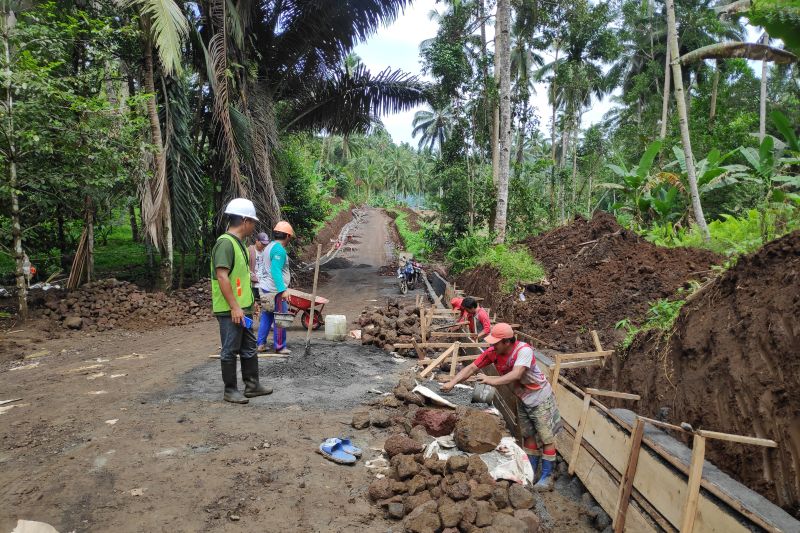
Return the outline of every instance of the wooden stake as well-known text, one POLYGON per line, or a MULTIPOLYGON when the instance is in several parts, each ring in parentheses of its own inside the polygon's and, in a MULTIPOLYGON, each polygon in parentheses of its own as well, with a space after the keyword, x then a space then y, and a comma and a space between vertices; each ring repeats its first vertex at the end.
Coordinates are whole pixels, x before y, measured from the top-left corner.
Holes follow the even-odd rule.
POLYGON ((425 359, 425 353, 419 346, 415 339, 412 338, 412 343, 419 360, 421 361, 425 359))
POLYGON ((587 392, 584 395, 582 410, 578 425, 576 429, 574 443, 569 462, 568 471, 569 475, 574 475, 575 470, 584 431, 585 428, 591 401, 591 394, 587 392))
POLYGON ((601 352, 603 351, 603 349, 598 336, 597 331, 593 330, 591 330, 591 334, 596 351, 601 352))
POLYGON ((608 351, 590 352, 584 352, 572 353, 560 354, 561 358, 563 362, 584 359, 589 359, 594 358, 605 357, 613 354, 613 351, 607 350, 608 351))
POLYGON ((421 340, 423 344, 427 342, 427 323, 426 325, 427 317, 427 312, 425 306, 422 306, 420 310, 420 320, 421 340))
POLYGON ((422 378, 426 377, 429 374, 437 367, 455 350, 457 350, 458 344, 460 343, 456 342, 451 344, 449 348, 436 358, 430 365, 420 372, 419 376, 422 378))
POLYGON ((687 495, 683 510, 682 523, 680 530, 681 533, 692 533, 696 516, 705 453, 705 437, 695 433, 693 443, 687 490, 687 495))
POLYGON ((315 315, 315 308, 317 292, 318 277, 320 264, 321 248, 321 244, 317 244, 317 249, 313 282, 311 305, 307 333, 305 349, 305 355, 310 355, 310 344, 311 332, 313 327, 315 315))
POLYGON ((557 392, 558 386, 558 381, 560 372, 561 362, 561 354, 556 354, 556 361, 553 370, 553 381, 551 384, 553 391, 554 396, 557 392))
POLYGON ((620 484, 616 516, 614 520, 614 533, 622 533, 624 530, 626 516, 638 463, 638 459, 642 441, 645 423, 637 417, 632 430, 629 453, 628 462, 620 484))
POLYGON ((458 363, 459 351, 458 347, 453 350, 451 359, 449 375, 453 378, 456 374, 456 368, 458 363))

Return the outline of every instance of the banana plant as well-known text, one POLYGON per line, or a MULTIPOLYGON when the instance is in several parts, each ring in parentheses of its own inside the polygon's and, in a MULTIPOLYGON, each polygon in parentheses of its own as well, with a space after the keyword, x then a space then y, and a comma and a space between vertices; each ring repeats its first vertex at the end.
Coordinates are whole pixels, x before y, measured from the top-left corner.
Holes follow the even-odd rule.
MULTIPOLYGON (((718 149, 711 150, 705 158, 696 163, 696 170, 698 191, 701 196, 717 189, 734 184, 738 182, 736 175, 747 169, 741 165, 723 165, 724 161, 737 153, 738 148, 724 154, 718 149)), ((688 178, 684 151, 679 146, 673 146, 672 151, 676 159, 664 167, 668 168, 677 167, 681 170, 678 175, 684 190, 688 190, 688 178)))
POLYGON ((627 168, 622 161, 619 165, 609 164, 605 166, 622 179, 621 183, 608 182, 598 184, 596 187, 619 190, 624 200, 613 205, 611 209, 631 211, 638 222, 642 221, 643 215, 651 206, 651 198, 645 187, 655 158, 662 146, 662 142, 658 140, 651 143, 647 148, 635 167, 627 168))

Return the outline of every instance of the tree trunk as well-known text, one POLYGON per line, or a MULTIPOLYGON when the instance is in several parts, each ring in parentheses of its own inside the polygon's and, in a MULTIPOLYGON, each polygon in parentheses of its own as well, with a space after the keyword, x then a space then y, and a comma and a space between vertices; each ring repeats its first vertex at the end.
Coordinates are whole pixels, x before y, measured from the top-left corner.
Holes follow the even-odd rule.
POLYGON ((161 251, 161 258, 159 288, 163 290, 169 290, 172 284, 173 270, 173 252, 171 214, 171 207, 166 172, 166 160, 163 148, 163 142, 158 114, 154 79, 153 42, 148 38, 145 44, 145 62, 144 83, 146 92, 150 95, 146 103, 153 145, 155 149, 154 155, 154 179, 146 185, 145 200, 147 215, 146 224, 151 241, 161 251))
POLYGON ((573 124, 572 159, 572 186, 570 210, 575 210, 577 203, 577 156, 578 130, 581 118, 578 117, 577 123, 573 124))
POLYGON ((527 101, 523 105, 522 114, 520 118, 520 122, 517 134, 517 148, 515 162, 518 168, 518 173, 524 161, 524 150, 525 132, 527 125, 527 116, 528 110, 527 101))
POLYGON ((84 200, 85 220, 87 234, 86 269, 86 283, 91 282, 94 277, 94 245, 95 241, 94 236, 94 209, 92 199, 90 195, 86 195, 84 200))
POLYGON ((491 140, 492 160, 492 172, 493 184, 497 187, 499 176, 500 155, 499 153, 500 117, 499 101, 494 103, 493 107, 492 130, 491 140))
MULTIPOLYGON (((688 115, 684 92, 680 61, 676 58, 672 63, 672 74, 674 79, 675 97, 678 110, 682 142, 685 158, 687 173, 690 189, 691 200, 696 221, 706 241, 710 240, 710 234, 705 220, 699 195, 689 129, 688 115)), ((666 0, 668 35, 671 56, 675 58, 680 57, 674 6, 674 0, 666 0)))
POLYGON ((715 71, 713 80, 712 85, 712 91, 710 103, 709 122, 713 122, 715 118, 716 112, 717 101, 718 93, 718 88, 720 76, 720 61, 716 59, 715 64, 715 71))
POLYGON ((10 23, 10 13, 4 6, 3 13, 0 14, 3 18, 2 25, 2 34, 6 67, 5 78, 6 99, 5 103, 6 112, 8 149, 6 155, 7 162, 11 205, 11 214, 12 236, 16 269, 15 273, 18 303, 18 316, 21 323, 28 319, 27 288, 23 263, 25 256, 23 249, 18 188, 14 123, 13 91, 12 86, 10 44, 9 39, 11 30, 10 23))
POLYGON ((553 107, 551 121, 551 162, 552 160, 550 187, 550 210, 551 220, 555 221, 556 213, 555 184, 556 154, 556 126, 557 106, 556 93, 557 85, 555 79, 556 74, 555 70, 558 66, 559 42, 556 40, 553 77, 551 84, 551 98, 553 107))
POLYGON ((494 228, 496 234, 495 243, 504 243, 506 235, 506 223, 508 204, 508 195, 512 130, 511 125, 510 51, 510 34, 511 12, 510 0, 498 0, 497 5, 495 48, 496 72, 499 83, 499 109, 498 162, 497 198, 494 228))
POLYGON ((136 217, 135 208, 132 202, 128 206, 130 224, 132 233, 132 238, 133 242, 140 242, 139 232, 136 217))
POLYGON ((669 103, 671 92, 671 87, 670 89, 671 82, 670 51, 668 45, 666 52, 664 81, 663 92, 662 109, 660 133, 659 138, 663 141, 666 136, 668 119, 669 103))
MULTIPOLYGON (((762 60, 762 64, 760 86, 759 124, 759 143, 763 140, 766 134, 766 110, 767 88, 767 66, 768 62, 766 60, 762 60)), ((766 45, 769 43, 769 37, 765 30, 762 39, 762 43, 766 45)))

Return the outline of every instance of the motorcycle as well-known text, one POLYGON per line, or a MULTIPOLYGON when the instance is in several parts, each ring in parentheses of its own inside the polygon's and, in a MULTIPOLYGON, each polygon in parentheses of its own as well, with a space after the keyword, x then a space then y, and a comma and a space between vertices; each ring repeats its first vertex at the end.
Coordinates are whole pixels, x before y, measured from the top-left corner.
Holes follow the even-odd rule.
POLYGON ((397 275, 401 294, 405 295, 410 287, 411 291, 415 288, 418 276, 418 271, 414 264, 409 261, 400 266, 397 271, 397 275))

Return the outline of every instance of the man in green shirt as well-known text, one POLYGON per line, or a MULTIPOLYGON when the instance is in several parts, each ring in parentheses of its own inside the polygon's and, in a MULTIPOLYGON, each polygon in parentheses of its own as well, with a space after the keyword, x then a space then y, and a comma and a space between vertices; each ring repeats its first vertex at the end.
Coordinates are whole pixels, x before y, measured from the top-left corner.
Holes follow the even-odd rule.
POLYGON ((221 344, 220 360, 224 387, 224 401, 242 404, 248 403, 248 398, 272 393, 272 389, 259 384, 256 337, 252 329, 252 318, 254 298, 250 277, 249 254, 243 241, 254 232, 257 219, 254 204, 248 199, 236 198, 229 203, 225 210, 228 221, 228 231, 218 238, 212 252, 211 269, 212 308, 219 324, 221 344), (238 391, 236 372, 236 354, 240 356, 242 377, 245 387, 244 396, 238 391))

